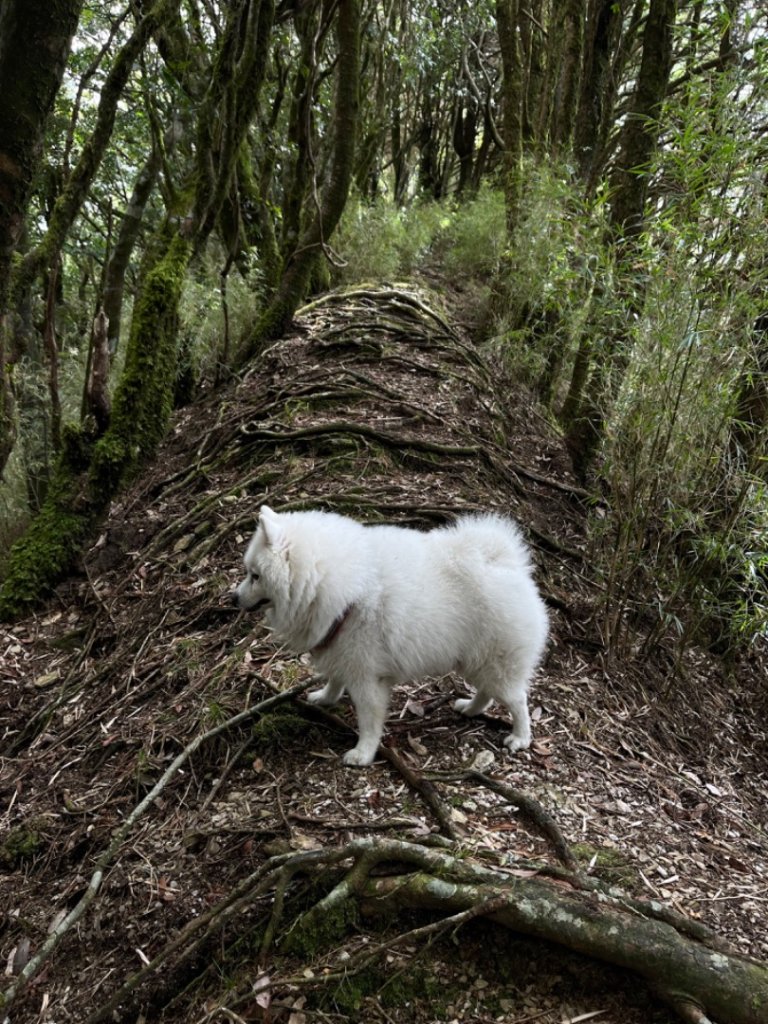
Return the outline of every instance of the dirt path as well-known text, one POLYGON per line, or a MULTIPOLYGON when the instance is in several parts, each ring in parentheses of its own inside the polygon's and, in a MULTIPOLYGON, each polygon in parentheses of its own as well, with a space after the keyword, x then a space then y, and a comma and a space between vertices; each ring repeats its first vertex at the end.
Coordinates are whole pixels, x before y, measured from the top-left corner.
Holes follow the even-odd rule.
MULTIPOLYGON (((714 927, 745 953, 768 959, 768 781, 765 731, 742 695, 703 654, 690 655, 684 692, 662 651, 642 664, 608 665, 599 639, 599 596, 584 538, 587 507, 559 440, 526 396, 437 312, 433 295, 392 287, 337 293, 302 310, 294 331, 240 381, 181 413, 155 465, 115 505, 78 578, 63 586, 41 614, 0 631, 0 951, 8 985, 86 888, 95 860, 127 817, 193 736, 310 674, 306 663, 274 648, 259 622, 235 613, 227 601, 259 506, 330 508, 370 521, 430 526, 466 509, 498 510, 516 517, 532 541, 553 624, 551 649, 532 695, 535 741, 531 750, 507 760, 500 740, 509 727, 497 711, 468 722, 450 710, 456 679, 429 680, 395 694, 387 741, 407 768, 421 776, 474 764, 530 794, 553 814, 584 868, 640 897, 657 899, 714 927)), ((95 903, 11 1010, 10 1021, 82 1021, 187 923, 205 912, 276 850, 308 849, 366 834, 422 839, 438 830, 433 810, 389 761, 355 772, 338 762, 349 741, 341 724, 289 708, 205 743, 133 828, 110 865, 95 903)), ((629 976, 475 922, 429 950, 398 948, 372 976, 305 995, 287 991, 266 1008, 256 995, 236 1012, 214 1007, 258 976, 252 939, 264 910, 255 902, 190 959, 177 959, 129 999, 115 1019, 181 1021, 533 1021, 594 1020, 622 1024, 670 1018, 629 976)), ((473 783, 435 782, 464 850, 498 864, 555 860, 549 843, 499 796, 473 783)), ((360 925, 354 943, 369 940, 360 925)))

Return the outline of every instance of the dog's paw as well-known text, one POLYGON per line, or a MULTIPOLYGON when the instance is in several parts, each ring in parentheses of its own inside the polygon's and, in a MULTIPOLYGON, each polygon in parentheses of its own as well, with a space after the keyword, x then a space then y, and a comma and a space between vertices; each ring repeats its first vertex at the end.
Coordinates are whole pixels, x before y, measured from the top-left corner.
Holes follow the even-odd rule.
POLYGON ((348 766, 356 766, 361 767, 370 765, 374 759, 374 754, 368 755, 366 751, 361 750, 356 747, 346 752, 343 756, 343 763, 348 766))
POLYGON ((472 715, 472 712, 468 712, 467 710, 472 703, 472 698, 462 698, 454 701, 453 707, 455 711, 464 714, 472 715))
POLYGON ((507 749, 509 754, 513 754, 518 751, 527 749, 530 747, 531 741, 530 737, 521 737, 511 734, 503 740, 504 745, 507 749))
POLYGON ((323 706, 331 706, 337 702, 335 694, 330 693, 327 686, 317 690, 309 691, 306 696, 307 700, 312 703, 323 706))

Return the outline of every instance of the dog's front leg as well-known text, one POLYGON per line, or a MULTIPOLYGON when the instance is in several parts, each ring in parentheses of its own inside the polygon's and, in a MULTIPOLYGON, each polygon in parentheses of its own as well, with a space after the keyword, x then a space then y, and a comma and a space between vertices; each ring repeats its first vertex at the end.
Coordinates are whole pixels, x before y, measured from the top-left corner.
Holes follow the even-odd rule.
POLYGON ((343 756, 343 763, 350 766, 367 766, 373 762, 382 736, 389 703, 390 688, 383 680, 372 680, 349 689, 357 713, 359 736, 357 745, 343 756))

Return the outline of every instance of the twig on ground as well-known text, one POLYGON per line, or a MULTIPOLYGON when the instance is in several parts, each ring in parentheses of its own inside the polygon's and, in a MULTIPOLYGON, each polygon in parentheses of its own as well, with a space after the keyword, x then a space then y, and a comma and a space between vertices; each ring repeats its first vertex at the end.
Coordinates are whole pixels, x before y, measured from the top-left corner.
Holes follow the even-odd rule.
POLYGON ((111 842, 96 860, 96 866, 84 894, 63 920, 55 927, 34 957, 32 957, 10 986, 0 996, 0 1007, 7 1010, 17 995, 39 971, 64 937, 83 916, 95 899, 101 888, 105 872, 137 821, 162 793, 179 769, 203 744, 226 731, 279 704, 292 699, 314 683, 311 678, 242 712, 194 738, 174 760, 150 791, 128 816, 114 834, 111 842))

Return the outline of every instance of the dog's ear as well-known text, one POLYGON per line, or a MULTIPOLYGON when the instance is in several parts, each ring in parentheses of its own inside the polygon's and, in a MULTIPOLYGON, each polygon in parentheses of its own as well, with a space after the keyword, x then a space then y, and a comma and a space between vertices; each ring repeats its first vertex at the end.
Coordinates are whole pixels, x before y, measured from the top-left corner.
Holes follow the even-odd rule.
POLYGON ((264 532, 265 541, 267 545, 275 550, 279 550, 284 549, 287 545, 287 537, 280 521, 280 516, 267 506, 263 505, 260 510, 259 519, 259 526, 264 532))

